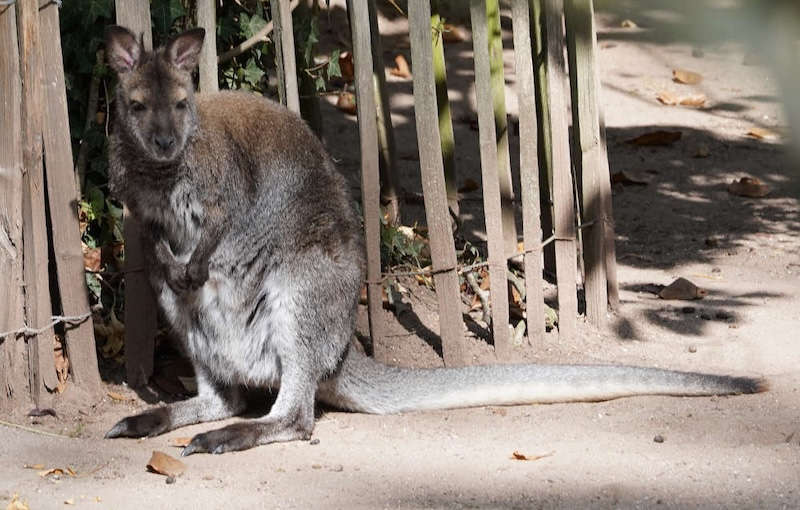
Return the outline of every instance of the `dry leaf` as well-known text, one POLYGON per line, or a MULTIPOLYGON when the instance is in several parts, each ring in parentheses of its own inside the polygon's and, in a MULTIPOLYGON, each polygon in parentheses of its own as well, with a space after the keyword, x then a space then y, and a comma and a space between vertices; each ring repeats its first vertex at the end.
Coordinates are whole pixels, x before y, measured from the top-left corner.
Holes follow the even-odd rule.
POLYGON ((410 68, 408 62, 402 54, 398 54, 395 58, 395 68, 390 70, 390 75, 397 76, 403 78, 408 78, 412 77, 410 68))
POLYGON ((340 54, 339 59, 339 63, 342 79, 347 83, 352 83, 354 79, 354 69, 353 56, 351 52, 345 51, 340 54))
POLYGON ((178 437, 170 439, 169 444, 170 446, 179 447, 184 447, 188 445, 191 441, 192 437, 178 437))
POLYGON ((457 43, 465 41, 468 37, 466 31, 462 28, 451 24, 445 23, 443 25, 442 38, 444 42, 449 43, 457 43))
POLYGON ((339 96, 336 105, 338 109, 344 112, 352 115, 356 115, 357 111, 355 97, 352 93, 348 92, 343 92, 339 94, 339 96))
POLYGON ((472 192, 477 190, 481 187, 476 180, 470 178, 466 178, 462 186, 458 190, 459 193, 467 193, 472 192))
POLYGON ((698 94, 687 96, 679 96, 667 91, 662 91, 657 94, 656 97, 658 101, 665 105, 672 106, 677 105, 693 107, 701 107, 705 105, 706 101, 706 97, 702 94, 698 94))
POLYGON ((42 470, 37 472, 38 476, 45 478, 52 475, 59 475, 57 476, 63 475, 76 476, 77 474, 72 468, 68 467, 66 469, 58 468, 54 468, 42 470))
POLYGON ((57 338, 55 338, 54 357, 56 373, 57 373, 58 384, 56 388, 56 393, 62 393, 66 387, 69 370, 69 359, 66 357, 63 343, 57 338))
POLYGON ((68 499, 64 501, 65 506, 66 505, 74 505, 75 503, 74 499, 68 499))
POLYGON ((112 400, 119 401, 123 401, 132 400, 127 397, 119 393, 109 391, 107 394, 112 400))
POLYGON ((633 21, 629 19, 626 19, 622 21, 620 26, 623 28, 638 28, 638 25, 633 21))
POLYGON ((705 94, 696 94, 690 96, 682 97, 679 102, 679 105, 683 106, 694 107, 703 107, 707 100, 705 94))
POLYGON ((623 171, 619 171, 612 174, 611 179, 611 185, 620 184, 630 186, 645 186, 649 183, 644 180, 634 178, 630 176, 623 171))
POLYGON ((672 282, 671 284, 663 288, 658 294, 661 299, 670 300, 687 300, 702 299, 707 295, 707 291, 698 287, 690 281, 681 277, 672 282))
POLYGON ((769 187, 757 178, 753 177, 744 177, 730 183, 727 190, 732 194, 752 198, 760 198, 766 196, 770 191, 769 187))
POLYGON ((526 455, 521 453, 517 451, 514 451, 511 458, 514 460, 533 461, 548 457, 554 455, 554 450, 548 453, 535 455, 526 455))
POLYGON ((681 138, 682 134, 680 131, 669 131, 659 130, 643 134, 627 141, 627 143, 644 146, 664 146, 672 144, 681 138))
POLYGON ((160 451, 153 451, 152 455, 146 467, 151 471, 156 473, 174 477, 181 475, 185 471, 186 467, 184 463, 160 451))
POLYGON ((43 470, 46 466, 43 464, 25 464, 23 467, 27 469, 33 469, 39 471, 39 470, 43 470))
POLYGON ((747 135, 748 136, 758 139, 775 139, 780 136, 776 133, 771 131, 765 128, 753 127, 748 130, 747 135))
POLYGON ((14 494, 11 500, 7 506, 5 510, 30 510, 27 503, 20 501, 18 494, 14 494))
POLYGON ((83 257, 84 261, 84 265, 85 269, 96 272, 101 270, 102 265, 101 248, 91 248, 84 244, 82 244, 83 257))
POLYGON ((692 71, 681 69, 673 69, 673 81, 684 84, 688 84, 692 85, 702 82, 702 76, 698 73, 692 71))

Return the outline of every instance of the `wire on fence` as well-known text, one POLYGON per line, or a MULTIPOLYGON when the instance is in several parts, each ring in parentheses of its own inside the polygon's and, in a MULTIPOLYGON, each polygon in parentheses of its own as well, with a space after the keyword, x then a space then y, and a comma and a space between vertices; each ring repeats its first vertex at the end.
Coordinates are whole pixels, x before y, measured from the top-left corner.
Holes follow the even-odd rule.
POLYGON ((16 336, 21 334, 27 337, 30 336, 35 336, 51 328, 60 323, 79 324, 91 317, 91 311, 83 314, 75 316, 52 316, 49 324, 43 327, 36 329, 25 325, 15 330, 0 333, 0 338, 4 338, 8 336, 16 336))

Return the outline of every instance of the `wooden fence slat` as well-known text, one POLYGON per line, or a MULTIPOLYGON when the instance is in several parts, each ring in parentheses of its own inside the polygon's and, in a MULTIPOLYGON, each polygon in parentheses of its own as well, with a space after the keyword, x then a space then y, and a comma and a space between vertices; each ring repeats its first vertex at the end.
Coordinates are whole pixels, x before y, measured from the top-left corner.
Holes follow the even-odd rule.
POLYGON ((463 365, 467 361, 463 352, 464 330, 461 308, 459 281, 456 267, 457 263, 448 210, 438 124, 433 65, 429 2, 413 1, 408 3, 408 13, 413 71, 413 86, 416 126, 426 212, 440 319, 440 331, 444 361, 447 366, 463 365))
MULTIPOLYGON (((23 204, 23 250, 26 312, 27 325, 38 329, 49 323, 52 313, 49 284, 47 228, 45 214, 42 134, 43 113, 42 64, 39 31, 38 0, 20 0, 16 3, 22 90, 23 204)), ((55 389, 58 383, 53 359, 54 337, 52 329, 48 329, 28 340, 28 349, 32 394, 37 407, 45 404, 46 394, 42 393, 42 388, 55 389)))
POLYGON ((383 342, 382 327, 382 294, 380 248, 380 180, 375 95, 373 80, 373 65, 370 44, 370 30, 367 0, 352 0, 350 6, 354 61, 361 162, 362 204, 363 209, 367 255, 367 276, 368 310, 370 329, 373 342, 373 354, 376 359, 387 362, 389 355, 383 342))
POLYGON ((540 219, 539 186, 539 176, 537 156, 537 128, 533 63, 532 54, 532 41, 530 29, 530 9, 529 0, 513 0, 512 9, 513 35, 518 104, 520 149, 520 171, 523 230, 525 254, 524 259, 526 294, 526 314, 528 338, 529 342, 535 345, 543 342, 544 326, 544 307, 542 283, 542 252, 541 245, 542 231, 540 219))
POLYGON ((501 205, 501 190, 499 173, 498 148, 495 127, 495 113, 492 102, 493 92, 489 50, 488 23, 486 11, 486 0, 470 0, 470 7, 473 41, 476 100, 478 115, 484 211, 488 242, 488 253, 492 326, 496 356, 503 361, 513 361, 513 347, 509 330, 509 310, 506 273, 507 263, 503 232, 503 221, 501 205))
POLYGON ((547 98, 550 115, 552 141, 553 182, 556 270, 558 289, 559 319, 559 337, 566 339, 573 339, 576 333, 577 317, 577 300, 576 287, 577 279, 575 239, 576 235, 574 201, 570 158, 569 137, 567 120, 568 108, 564 86, 566 75, 566 68, 564 58, 565 34, 562 20, 563 10, 563 0, 544 0, 544 14, 547 37, 547 79, 548 91, 547 98))
MULTIPOLYGON (((603 180, 601 191, 602 208, 604 219, 603 226, 605 230, 604 237, 605 244, 604 249, 605 267, 607 283, 608 305, 613 310, 618 310, 620 306, 619 290, 615 241, 615 225, 613 213, 612 195, 610 185, 610 173, 607 148, 605 123, 601 110, 599 114, 600 138, 600 175, 603 180)), ((600 90, 599 73, 596 73, 596 88, 600 90)), ((596 32, 595 35, 595 50, 596 48, 596 32)))
MULTIPOLYGON (((154 295, 148 280, 144 259, 144 248, 140 225, 125 209, 124 216, 125 259, 125 349, 126 375, 129 386, 136 387, 146 384, 153 372, 154 341, 156 332, 157 312, 154 295)), ((118 24, 128 28, 137 35, 143 34, 145 49, 152 50, 152 39, 149 3, 136 0, 116 0, 116 20, 118 24)))
POLYGON ((494 120, 496 132, 496 145, 497 171, 500 188, 502 208, 501 212, 506 256, 510 256, 517 252, 517 231, 515 217, 515 200, 512 182, 508 130, 508 123, 505 96, 504 60, 499 0, 487 0, 485 8, 488 27, 488 45, 492 92, 490 100, 493 105, 494 120))
POLYGON ((287 108, 296 113, 300 112, 299 92, 297 78, 291 4, 289 0, 276 0, 271 2, 273 28, 276 56, 276 64, 278 68, 279 88, 281 100, 287 108))
MULTIPOLYGON (((40 32, 47 44, 42 53, 46 107, 44 111, 43 137, 45 153, 46 177, 57 281, 63 316, 76 316, 89 313, 77 208, 78 191, 74 174, 60 34, 58 4, 48 3, 40 12, 40 32)), ((73 381, 88 391, 94 393, 100 390, 100 379, 97 362, 95 340, 91 317, 78 324, 65 326, 65 342, 73 381)))
MULTIPOLYGON (((0 123, 3 133, 0 137, 0 269, 0 289, 4 289, 4 298, 0 300, 0 331, 11 331, 22 327, 25 320, 23 288, 22 216, 23 188, 23 168, 21 148, 21 91, 15 5, 0 7, 0 88, 3 92, 0 101, 0 123)), ((27 377, 28 370, 23 366, 25 343, 13 336, 0 339, 0 412, 14 408, 14 401, 26 398, 28 382, 27 377)))
POLYGON ((591 0, 565 0, 566 31, 569 62, 573 125, 573 139, 577 159, 575 163, 581 177, 582 197, 582 223, 595 223, 583 231, 584 284, 587 320, 597 327, 603 327, 606 323, 608 304, 604 251, 604 214, 601 194, 603 183, 600 155, 601 150, 593 32, 593 9, 591 0))
POLYGON ((217 51, 216 44, 216 4, 215 0, 197 0, 197 26, 206 29, 205 38, 201 50, 199 64, 199 87, 201 92, 210 93, 218 91, 217 51))

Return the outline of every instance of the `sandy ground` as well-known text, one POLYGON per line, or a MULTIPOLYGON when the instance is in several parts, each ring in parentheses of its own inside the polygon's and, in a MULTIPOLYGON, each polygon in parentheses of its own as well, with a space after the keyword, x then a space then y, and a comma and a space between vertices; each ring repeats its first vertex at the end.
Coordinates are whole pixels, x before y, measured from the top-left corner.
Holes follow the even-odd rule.
MULTIPOLYGON (((752 126, 778 131, 785 126, 775 85, 766 67, 744 64, 747 52, 739 43, 719 42, 699 46, 671 39, 668 27, 681 13, 642 10, 599 10, 600 63, 611 169, 648 180, 647 186, 616 186, 614 196, 622 305, 608 331, 598 332, 581 323, 578 338, 559 341, 552 333, 526 358, 551 362, 610 362, 764 376, 772 383, 768 393, 728 398, 638 397, 602 403, 483 408, 389 416, 375 416, 321 411, 312 442, 278 444, 220 456, 196 455, 185 459, 188 470, 171 484, 144 469, 154 449, 178 455, 170 440, 213 428, 216 424, 197 425, 145 440, 102 440, 102 434, 118 419, 148 405, 132 391, 115 384, 107 389, 134 399, 121 401, 106 397, 94 403, 69 394, 57 408, 60 417, 8 417, 19 424, 72 437, 52 437, 0 425, 0 508, 17 493, 33 509, 60 508, 70 504, 84 508, 627 508, 800 508, 800 344, 800 213, 800 172, 785 160, 780 140, 756 140, 745 135, 752 126), (682 275, 708 290, 705 300, 689 302, 659 300, 652 291, 682 275), (773 188, 767 199, 745 199, 728 194, 726 183, 744 175, 756 176, 773 188), (682 139, 670 147, 637 147, 624 141, 657 128, 682 132, 682 139), (654 95, 665 90, 680 94, 705 93, 709 106, 700 109, 660 106, 654 95), (700 85, 681 85, 671 82, 673 68, 688 68, 704 75, 700 85), (27 464, 41 468, 72 468, 77 475, 41 476, 27 464), (624 18, 634 19, 642 28, 620 29, 624 18), (514 452, 541 459, 525 461, 511 459, 514 452), (694 157, 702 146, 708 157, 694 157)), ((469 128, 474 115, 468 42, 447 46, 461 179, 479 176, 476 132, 469 128)), ((415 322, 397 321, 389 311, 393 362, 432 366, 441 363, 429 342, 437 330, 433 296, 409 284, 415 322)), ((413 191, 418 183, 410 81, 390 78, 403 186, 413 191)), ((341 167, 356 182, 358 159, 354 119, 326 107, 326 140, 341 167)), ((482 240, 479 196, 466 196, 464 234, 475 242, 482 240)), ((401 18, 384 20, 386 61, 404 52, 401 18)), ((468 339, 476 360, 491 363, 491 353, 479 331, 468 339)), ((407 208, 408 218, 423 218, 421 205, 407 208)), ((509 109, 514 112, 513 88, 509 88, 509 109)))

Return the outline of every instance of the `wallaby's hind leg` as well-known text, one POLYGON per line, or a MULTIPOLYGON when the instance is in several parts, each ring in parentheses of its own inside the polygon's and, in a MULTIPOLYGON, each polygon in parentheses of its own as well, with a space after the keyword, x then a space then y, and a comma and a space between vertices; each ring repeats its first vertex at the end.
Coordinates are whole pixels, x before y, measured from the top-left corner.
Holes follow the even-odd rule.
POLYGON ((176 428, 196 423, 219 420, 239 414, 245 409, 246 403, 238 386, 228 386, 212 380, 202 367, 195 366, 198 389, 198 395, 189 399, 148 410, 142 413, 124 418, 114 425, 105 438, 155 436, 176 428))
POLYGON ((314 424, 314 398, 317 382, 316 378, 310 370, 283 362, 282 367, 283 371, 278 396, 269 413, 263 418, 234 424, 218 429, 196 435, 182 452, 183 456, 204 452, 217 454, 248 449, 258 445, 286 441, 310 439, 314 424))

